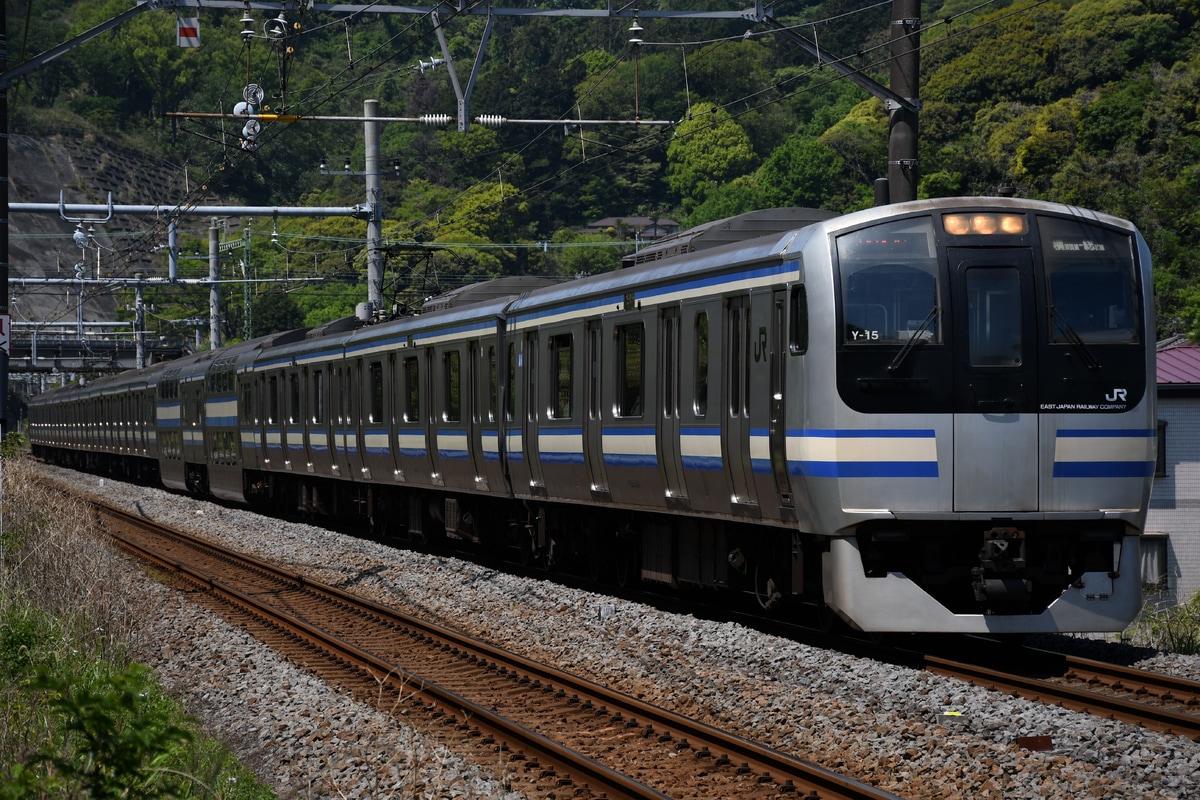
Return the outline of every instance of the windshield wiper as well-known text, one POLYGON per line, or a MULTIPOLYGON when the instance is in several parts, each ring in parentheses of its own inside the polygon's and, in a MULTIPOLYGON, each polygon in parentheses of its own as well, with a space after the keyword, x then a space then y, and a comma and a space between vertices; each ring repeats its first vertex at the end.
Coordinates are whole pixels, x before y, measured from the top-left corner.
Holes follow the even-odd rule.
POLYGON ((1062 332, 1067 340, 1079 353, 1088 369, 1094 371, 1101 368, 1100 362, 1095 358, 1081 338, 1067 320, 1056 309, 1052 304, 1049 308, 1052 320, 1062 332))
POLYGON ((889 373, 893 373, 899 369, 923 333, 927 331, 932 323, 940 314, 940 306, 935 304, 917 329, 913 331, 905 344, 887 367, 889 373))

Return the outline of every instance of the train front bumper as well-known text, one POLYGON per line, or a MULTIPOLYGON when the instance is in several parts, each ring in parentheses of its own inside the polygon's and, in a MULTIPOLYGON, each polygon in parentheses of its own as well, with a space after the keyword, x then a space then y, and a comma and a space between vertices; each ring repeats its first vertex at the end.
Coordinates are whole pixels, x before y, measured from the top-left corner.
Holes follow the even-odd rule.
POLYGON ((901 573, 893 572, 877 577, 866 577, 858 543, 854 538, 839 538, 832 540, 829 552, 824 554, 823 567, 826 604, 855 629, 872 632, 930 632, 1016 634, 1046 632, 1118 632, 1125 629, 1139 613, 1142 604, 1139 536, 1125 536, 1122 541, 1118 570, 1112 574, 1105 572, 1086 572, 1042 612, 1033 614, 954 614, 901 573))

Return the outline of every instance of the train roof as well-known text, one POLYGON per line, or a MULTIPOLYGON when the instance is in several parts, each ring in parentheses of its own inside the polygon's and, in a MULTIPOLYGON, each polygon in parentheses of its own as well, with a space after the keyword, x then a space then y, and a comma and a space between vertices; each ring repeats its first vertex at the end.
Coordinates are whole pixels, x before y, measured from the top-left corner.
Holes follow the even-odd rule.
POLYGON ((622 259, 622 267, 625 268, 771 235, 784 233, 839 216, 834 212, 811 208, 790 207, 758 210, 700 225, 657 240, 653 243, 622 259))

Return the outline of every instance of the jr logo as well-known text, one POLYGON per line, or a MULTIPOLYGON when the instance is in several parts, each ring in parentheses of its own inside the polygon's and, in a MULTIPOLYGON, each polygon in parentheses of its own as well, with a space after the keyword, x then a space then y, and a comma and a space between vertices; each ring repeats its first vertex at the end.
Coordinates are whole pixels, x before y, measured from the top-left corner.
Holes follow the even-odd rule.
POLYGON ((1127 390, 1123 388, 1117 388, 1112 390, 1109 394, 1105 396, 1106 401, 1111 402, 1122 401, 1122 402, 1127 400, 1127 390))
POLYGON ((758 340, 755 345, 754 350, 754 360, 757 364, 767 357, 767 331, 766 327, 759 327, 758 340))

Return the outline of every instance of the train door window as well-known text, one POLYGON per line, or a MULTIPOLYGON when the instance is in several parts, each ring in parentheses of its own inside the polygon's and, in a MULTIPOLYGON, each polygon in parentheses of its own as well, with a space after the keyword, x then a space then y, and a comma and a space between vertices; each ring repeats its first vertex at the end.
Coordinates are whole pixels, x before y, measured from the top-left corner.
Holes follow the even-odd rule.
POLYGON ((515 344, 509 344, 507 359, 507 379, 505 395, 505 420, 512 423, 515 419, 517 370, 517 363, 518 355, 515 344))
POLYGON ((967 303, 969 362, 973 367, 1016 367, 1022 363, 1020 288, 1020 276, 1015 268, 967 268, 965 276, 967 303))
POLYGON ((537 343, 536 334, 531 333, 526 335, 526 352, 529 358, 525 364, 527 384, 526 389, 525 404, 527 420, 536 423, 538 419, 537 368, 537 343))
POLYGON ((497 357, 497 349, 495 345, 488 345, 487 352, 488 398, 487 403, 487 422, 496 422, 498 413, 498 380, 497 357))
POLYGON ((452 350, 443 354, 443 420, 449 422, 456 422, 461 420, 461 376, 460 353, 456 350, 452 350))
POLYGON ((707 414, 709 386, 709 320, 707 312, 700 311, 695 317, 695 334, 693 404, 694 413, 698 417, 703 417, 707 414))
POLYGON ((277 377, 272 376, 268 378, 268 404, 266 416, 266 422, 274 425, 278 418, 279 391, 277 377))
POLYGON ((664 418, 672 418, 678 415, 678 403, 676 386, 678 365, 678 335, 677 331, 678 319, 677 313, 669 313, 662 318, 661 368, 662 372, 662 407, 664 418))
POLYGON ((572 414, 573 378, 573 343, 571 334, 560 334, 550 338, 551 367, 554 371, 553 385, 554 393, 551 406, 550 417, 554 419, 569 419, 572 414))
POLYGON ((741 376, 744 370, 743 353, 743 339, 742 322, 743 312, 742 308, 732 308, 729 315, 729 352, 730 364, 729 387, 729 412, 731 416, 737 416, 742 411, 742 383, 741 376))
POLYGON ((319 369, 312 372, 310 385, 312 393, 311 403, 312 413, 312 424, 317 425, 324 425, 326 421, 326 410, 324 376, 324 371, 319 369))
POLYGON ((297 424, 300 419, 300 387, 299 376, 295 373, 288 374, 288 397, 287 420, 289 424, 297 424))
POLYGON ((590 419, 599 419, 602 407, 601 390, 601 345, 602 337, 599 325, 593 325, 588 331, 589 362, 588 415, 590 419))
POLYGON ((418 422, 420 417, 420 396, 419 361, 418 357, 409 357, 404 359, 403 365, 404 385, 404 408, 403 417, 405 422, 418 422))
POLYGON ((792 354, 801 355, 807 353, 809 336, 809 322, 806 289, 805 285, 797 285, 792 288, 790 296, 789 343, 789 350, 792 354))
POLYGON ((615 415, 619 417, 640 417, 643 412, 644 372, 643 345, 644 333, 642 323, 619 326, 616 330, 615 364, 616 368, 616 382, 615 415))
POLYGON ((370 404, 369 415, 369 421, 373 423, 383 422, 384 416, 384 382, 382 361, 373 361, 368 364, 369 400, 370 404))
POLYGON ((239 408, 239 415, 240 421, 244 426, 253 423, 252 404, 252 391, 251 387, 248 383, 242 386, 239 408))

